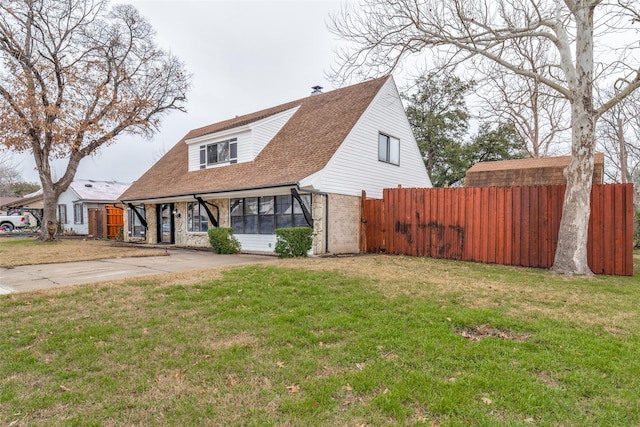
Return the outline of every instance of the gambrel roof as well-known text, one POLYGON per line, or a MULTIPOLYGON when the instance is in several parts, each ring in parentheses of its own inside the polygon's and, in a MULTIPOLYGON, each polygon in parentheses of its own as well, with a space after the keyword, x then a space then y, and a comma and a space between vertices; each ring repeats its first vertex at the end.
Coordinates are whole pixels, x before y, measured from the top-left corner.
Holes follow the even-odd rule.
POLYGON ((120 200, 130 201, 258 188, 292 185, 324 168, 385 83, 390 77, 382 77, 351 86, 311 96, 260 111, 192 130, 125 192, 120 196, 120 200), (256 157, 253 161, 194 171, 188 171, 188 149, 187 140, 244 126, 297 107, 294 114, 256 157))

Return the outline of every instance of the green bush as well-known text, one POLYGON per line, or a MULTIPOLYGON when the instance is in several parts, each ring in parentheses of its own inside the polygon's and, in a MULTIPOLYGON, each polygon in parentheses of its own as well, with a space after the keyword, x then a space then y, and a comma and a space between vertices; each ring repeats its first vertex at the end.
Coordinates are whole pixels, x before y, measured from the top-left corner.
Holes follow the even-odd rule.
POLYGON ((312 237, 313 229, 309 227, 294 227, 292 228, 284 228, 276 229, 277 243, 276 241, 275 252, 280 258, 301 257, 306 257, 312 246, 312 237))
POLYGON ((209 241, 215 253, 220 254, 234 254, 240 252, 240 243, 233 234, 233 228, 216 227, 218 228, 210 228, 208 231, 209 241))

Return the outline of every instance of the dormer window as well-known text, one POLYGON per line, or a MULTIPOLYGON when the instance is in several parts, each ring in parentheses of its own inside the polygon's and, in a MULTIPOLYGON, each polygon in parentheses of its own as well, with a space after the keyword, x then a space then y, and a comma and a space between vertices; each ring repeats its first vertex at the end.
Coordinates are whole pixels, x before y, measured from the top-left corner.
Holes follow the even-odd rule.
POLYGON ((227 140, 200 146, 200 169, 204 169, 209 166, 225 163, 229 163, 232 164, 237 163, 237 138, 233 138, 228 140, 227 140))

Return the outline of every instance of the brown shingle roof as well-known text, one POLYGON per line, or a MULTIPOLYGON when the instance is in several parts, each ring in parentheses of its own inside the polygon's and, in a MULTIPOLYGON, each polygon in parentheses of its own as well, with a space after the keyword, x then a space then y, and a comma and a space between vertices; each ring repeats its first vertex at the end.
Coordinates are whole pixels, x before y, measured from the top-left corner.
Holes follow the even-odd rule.
POLYGON ((327 163, 388 78, 382 77, 344 88, 312 96, 253 113, 192 130, 125 192, 120 196, 120 200, 136 200, 175 196, 196 193, 218 192, 242 189, 283 185, 294 183, 324 168, 327 163), (299 106, 298 110, 253 161, 221 167, 188 172, 188 148, 185 140, 242 126, 299 106))
MULTIPOLYGON (((510 160, 496 161, 480 162, 473 165, 468 171, 469 172, 491 171, 498 170, 523 169, 553 167, 567 167, 572 156, 558 156, 554 157, 529 158, 510 160)), ((600 164, 604 163, 604 153, 595 153, 594 156, 595 164, 600 164)))
MULTIPOLYGON (((519 186, 567 184, 563 172, 570 162, 571 156, 559 156, 557 157, 531 158, 523 159, 485 162, 476 163, 467 172, 465 178, 465 187, 519 186)), ((604 153, 594 153, 594 160, 595 164, 593 182, 600 185, 603 181, 604 163, 604 153)))

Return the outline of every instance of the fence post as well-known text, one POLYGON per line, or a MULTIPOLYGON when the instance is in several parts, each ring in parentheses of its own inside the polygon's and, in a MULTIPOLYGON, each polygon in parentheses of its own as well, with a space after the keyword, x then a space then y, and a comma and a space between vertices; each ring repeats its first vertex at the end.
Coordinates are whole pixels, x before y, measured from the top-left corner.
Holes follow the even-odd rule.
POLYGON ((366 191, 362 190, 361 196, 360 211, 360 228, 359 226, 360 232, 360 252, 365 253, 367 252, 367 229, 366 224, 367 218, 365 218, 365 213, 366 191))

